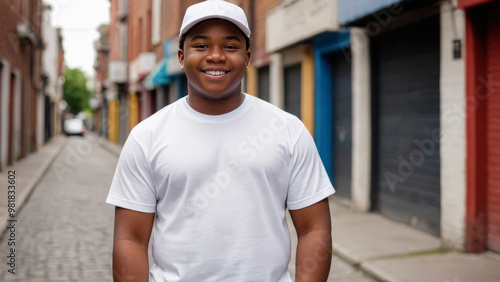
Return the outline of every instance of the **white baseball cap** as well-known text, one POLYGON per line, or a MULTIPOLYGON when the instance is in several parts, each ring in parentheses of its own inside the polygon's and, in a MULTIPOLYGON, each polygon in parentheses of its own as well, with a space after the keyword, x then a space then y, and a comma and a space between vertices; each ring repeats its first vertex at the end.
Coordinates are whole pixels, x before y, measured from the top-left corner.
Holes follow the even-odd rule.
POLYGON ((222 0, 206 0, 206 1, 190 6, 186 11, 180 30, 179 36, 181 36, 198 23, 205 20, 212 19, 224 19, 236 25, 248 38, 251 34, 247 19, 243 9, 236 5, 222 0))

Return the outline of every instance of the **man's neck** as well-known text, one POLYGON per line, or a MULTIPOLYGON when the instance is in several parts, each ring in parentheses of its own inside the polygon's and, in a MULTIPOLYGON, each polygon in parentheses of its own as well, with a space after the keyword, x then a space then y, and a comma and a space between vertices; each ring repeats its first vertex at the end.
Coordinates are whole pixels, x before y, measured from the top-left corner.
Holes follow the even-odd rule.
POLYGON ((223 99, 216 99, 210 100, 196 95, 192 95, 188 94, 187 101, 191 108, 200 113, 208 115, 220 115, 228 113, 238 108, 243 102, 245 98, 245 94, 240 92, 239 94, 231 95, 223 99))

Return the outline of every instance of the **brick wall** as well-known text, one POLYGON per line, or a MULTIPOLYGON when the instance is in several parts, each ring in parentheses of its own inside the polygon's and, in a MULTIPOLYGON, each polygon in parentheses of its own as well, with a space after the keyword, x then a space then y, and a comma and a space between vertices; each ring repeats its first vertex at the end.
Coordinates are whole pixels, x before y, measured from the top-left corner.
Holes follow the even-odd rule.
POLYGON ((140 53, 145 52, 152 51, 153 47, 151 41, 151 27, 152 13, 151 15, 152 7, 152 0, 129 0, 129 16, 128 20, 129 26, 129 32, 128 45, 129 61, 131 61, 137 57, 140 53))
POLYGON ((120 47, 119 36, 120 36, 119 31, 119 21, 118 14, 120 1, 116 0, 112 0, 114 1, 111 1, 110 14, 110 26, 109 30, 110 50, 110 61, 115 61, 119 59, 119 51, 118 51, 120 47))
MULTIPOLYGON (((26 17, 21 9, 20 1, 12 1, 13 4, 6 3, 7 1, 0 1, 0 11, 2 11, 2 15, 0 18, 0 39, 0 57, 9 61, 12 67, 20 70, 23 76, 30 74, 30 64, 34 62, 34 58, 31 54, 31 50, 35 47, 31 44, 27 44, 26 40, 20 40, 17 36, 16 27, 17 23, 24 21, 28 21, 28 17, 26 17)), ((31 21, 33 27, 39 29, 39 23, 31 21)))
POLYGON ((252 63, 256 63, 256 66, 264 65, 269 64, 269 54, 265 50, 266 18, 267 14, 273 10, 277 5, 284 0, 255 0, 254 15, 253 17, 254 19, 252 39, 252 49, 253 53, 252 58, 252 63))
MULTIPOLYGON (((10 153, 14 155, 14 159, 18 159, 35 150, 36 146, 36 95, 40 91, 35 88, 41 85, 40 73, 41 69, 41 45, 42 41, 41 34, 42 13, 41 0, 26 1, 14 0, 12 1, 0 1, 0 10, 2 14, 0 20, 0 60, 8 62, 9 68, 3 70, 15 75, 17 84, 20 88, 15 92, 22 97, 15 97, 22 106, 10 111, 9 116, 3 115, 9 119, 9 126, 15 128, 8 137, 17 142, 6 150, 10 153), (28 22, 35 37, 33 42, 27 39, 20 39, 17 35, 17 24, 21 22, 28 22), (22 130, 16 130, 18 124, 22 125, 22 130), (16 126, 12 125, 14 122, 16 126)), ((10 95, 10 86, 0 96, 10 95)), ((11 98, 5 97, 6 101, 11 98)), ((1 110, 6 110, 3 106, 1 110)), ((3 129, 6 134, 9 134, 3 129)))
POLYGON ((181 11, 180 13, 181 5, 181 0, 164 0, 162 3, 162 41, 164 42, 171 38, 172 38, 178 35, 180 25, 181 21, 181 11))

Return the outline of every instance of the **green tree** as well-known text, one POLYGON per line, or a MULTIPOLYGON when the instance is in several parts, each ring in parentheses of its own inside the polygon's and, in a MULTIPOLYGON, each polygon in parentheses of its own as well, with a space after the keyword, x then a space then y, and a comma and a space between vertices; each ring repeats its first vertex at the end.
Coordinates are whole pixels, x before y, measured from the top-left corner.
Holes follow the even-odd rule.
POLYGON ((91 91, 87 87, 87 79, 83 71, 79 69, 67 69, 64 74, 65 78, 65 82, 63 88, 64 94, 63 98, 67 103, 69 107, 70 112, 76 115, 83 111, 90 113, 92 112, 91 108, 89 104, 89 100, 92 96, 91 91))

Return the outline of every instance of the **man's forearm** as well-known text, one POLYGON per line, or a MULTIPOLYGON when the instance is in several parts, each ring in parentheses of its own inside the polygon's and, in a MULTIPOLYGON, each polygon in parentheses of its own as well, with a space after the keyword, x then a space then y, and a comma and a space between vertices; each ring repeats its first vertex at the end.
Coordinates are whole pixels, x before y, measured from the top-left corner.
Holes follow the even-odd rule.
POLYGON ((113 278, 115 282, 147 282, 149 279, 149 265, 148 260, 147 247, 135 242, 128 240, 120 240, 114 242, 113 253, 113 278))
POLYGON ((296 282, 326 282, 329 274, 331 261, 332 252, 331 233, 326 230, 314 230, 298 237, 298 241, 296 259, 296 282))

